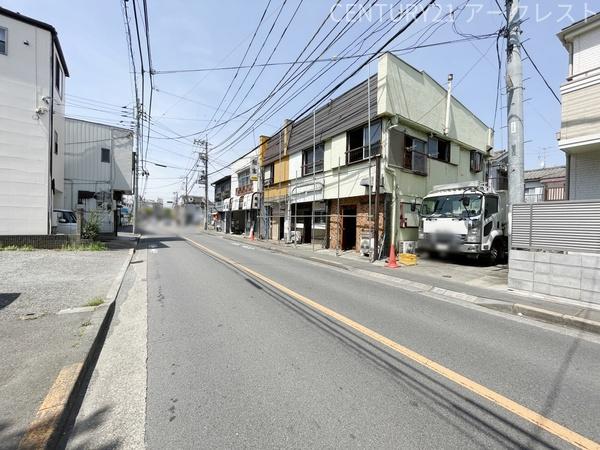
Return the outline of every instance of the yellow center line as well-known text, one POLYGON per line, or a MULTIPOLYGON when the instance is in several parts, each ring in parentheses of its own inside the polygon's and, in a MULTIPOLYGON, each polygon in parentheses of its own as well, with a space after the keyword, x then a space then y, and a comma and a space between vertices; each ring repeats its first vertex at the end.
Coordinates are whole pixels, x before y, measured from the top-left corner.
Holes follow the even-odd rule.
POLYGON ((572 445, 582 449, 600 449, 600 444, 589 439, 494 391, 406 347, 356 322, 351 319, 328 308, 247 267, 208 248, 186 237, 182 236, 188 242, 210 255, 256 278, 278 290, 290 297, 351 328, 413 361, 427 368, 449 380, 478 395, 545 430, 572 445))

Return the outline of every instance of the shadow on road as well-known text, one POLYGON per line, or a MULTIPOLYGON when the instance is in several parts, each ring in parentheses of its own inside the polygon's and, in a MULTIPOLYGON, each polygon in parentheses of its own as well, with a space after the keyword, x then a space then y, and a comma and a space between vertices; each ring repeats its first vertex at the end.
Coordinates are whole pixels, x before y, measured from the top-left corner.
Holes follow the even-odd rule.
POLYGON ((21 294, 19 293, 0 293, 0 310, 8 306, 18 298, 21 294))
MULTIPOLYGON (((411 407, 417 408, 424 407, 441 420, 448 424, 470 440, 479 447, 485 447, 486 443, 477 439, 476 434, 480 433, 493 440, 499 448, 530 448, 535 445, 550 448, 557 448, 539 434, 540 430, 532 425, 528 429, 518 424, 522 419, 510 420, 455 387, 451 381, 442 380, 416 365, 403 360, 394 353, 387 350, 372 342, 367 338, 317 311, 282 294, 259 280, 249 279, 247 274, 226 264, 227 269, 239 275, 247 282, 267 293, 275 302, 297 314, 300 318, 320 331, 342 343, 347 349, 392 379, 400 389, 413 393, 420 401, 410 401, 411 407)), ((221 263, 217 258, 207 255, 221 263)))

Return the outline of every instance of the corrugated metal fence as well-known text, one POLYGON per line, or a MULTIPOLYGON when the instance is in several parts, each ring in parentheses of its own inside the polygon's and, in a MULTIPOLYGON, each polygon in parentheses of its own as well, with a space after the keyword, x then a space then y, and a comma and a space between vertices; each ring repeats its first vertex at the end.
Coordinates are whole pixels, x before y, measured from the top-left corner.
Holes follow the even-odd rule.
POLYGON ((512 249, 522 249, 600 253, 600 201, 566 201, 562 202, 549 202, 526 204, 513 205, 511 245, 512 249))

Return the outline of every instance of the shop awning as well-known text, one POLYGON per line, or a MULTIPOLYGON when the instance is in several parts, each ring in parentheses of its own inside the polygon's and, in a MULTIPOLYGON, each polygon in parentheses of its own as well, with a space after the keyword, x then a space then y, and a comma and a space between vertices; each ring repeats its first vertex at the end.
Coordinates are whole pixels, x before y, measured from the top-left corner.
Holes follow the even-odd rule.
POLYGON ((249 210, 258 209, 259 201, 259 197, 260 193, 256 192, 255 192, 248 194, 244 195, 243 202, 243 210, 249 210))
POLYGON ((231 203, 231 198, 228 198, 223 200, 222 209, 222 211, 227 212, 225 211, 230 211, 231 203))
POLYGON ((252 200, 253 194, 245 194, 243 198, 243 210, 251 210, 252 208, 252 200))
POLYGON ((232 197, 231 198, 231 211, 236 211, 240 209, 239 207, 240 205, 240 197, 236 196, 232 197))

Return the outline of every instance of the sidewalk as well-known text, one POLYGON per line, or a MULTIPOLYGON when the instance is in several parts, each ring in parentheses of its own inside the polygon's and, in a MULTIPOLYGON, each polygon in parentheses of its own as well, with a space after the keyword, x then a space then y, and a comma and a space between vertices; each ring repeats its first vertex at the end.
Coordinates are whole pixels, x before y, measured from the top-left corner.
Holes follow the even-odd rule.
POLYGON ((119 289, 125 271, 133 254, 133 248, 102 251, 68 251, 48 250, 0 252, 0 339, 2 343, 0 373, 0 448, 40 448, 55 440, 68 412, 73 393, 89 367, 102 335, 109 323, 114 306, 113 301, 119 289))
POLYGON ((485 267, 477 266, 470 263, 460 264, 423 260, 416 266, 391 269, 385 267, 385 262, 381 261, 371 263, 364 257, 353 251, 336 256, 334 250, 320 249, 313 251, 311 245, 300 245, 296 246, 266 241, 252 241, 244 237, 208 231, 212 235, 252 245, 288 255, 350 271, 357 275, 387 283, 414 292, 419 292, 433 297, 465 302, 507 313, 534 318, 547 322, 600 334, 600 305, 590 304, 567 299, 545 296, 534 296, 529 293, 509 290, 506 282, 507 266, 485 267))

